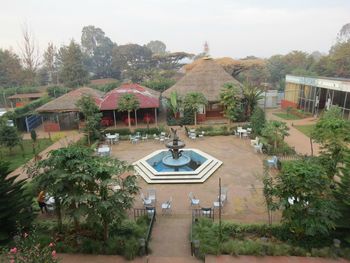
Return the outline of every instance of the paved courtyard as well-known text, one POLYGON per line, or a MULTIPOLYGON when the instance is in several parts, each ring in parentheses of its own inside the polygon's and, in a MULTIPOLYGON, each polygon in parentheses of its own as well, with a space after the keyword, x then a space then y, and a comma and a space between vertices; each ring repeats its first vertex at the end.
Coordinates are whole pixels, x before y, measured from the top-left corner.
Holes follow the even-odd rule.
MULTIPOLYGON (((161 203, 165 201, 172 195, 173 201, 173 214, 178 215, 188 215, 192 212, 188 196, 189 192, 193 192, 196 198, 200 199, 200 203, 201 207, 212 207, 214 201, 218 195, 218 190, 219 176, 222 181, 222 186, 228 187, 228 201, 225 205, 223 212, 223 217, 245 222, 266 222, 266 215, 262 192, 262 184, 260 178, 262 175, 262 165, 263 155, 256 154, 250 144, 250 140, 246 140, 240 139, 234 136, 226 136, 206 137, 202 139, 190 140, 184 134, 183 129, 178 132, 180 139, 185 141, 187 148, 197 148, 209 154, 222 161, 223 165, 205 182, 201 184, 148 184, 141 178, 139 178, 139 183, 141 190, 145 195, 147 189, 151 188, 156 189, 157 195, 157 207, 159 212, 161 203)), ((124 141, 112 146, 112 155, 131 164, 154 151, 160 149, 165 149, 165 145, 153 140, 134 144, 124 141)), ((137 196, 135 206, 142 207, 141 197, 137 196)))

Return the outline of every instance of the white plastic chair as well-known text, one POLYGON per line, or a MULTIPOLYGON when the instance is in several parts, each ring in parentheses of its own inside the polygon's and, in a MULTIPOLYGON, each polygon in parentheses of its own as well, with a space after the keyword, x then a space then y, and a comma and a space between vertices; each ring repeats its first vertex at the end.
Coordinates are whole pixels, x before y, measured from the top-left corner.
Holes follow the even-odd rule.
POLYGON ((142 192, 141 194, 141 198, 145 207, 153 205, 152 204, 152 200, 148 198, 145 198, 142 192))
POLYGON ((266 161, 268 165, 271 169, 273 167, 277 169, 278 169, 278 160, 277 156, 273 156, 271 159, 267 159, 266 161))
POLYGON ((205 134, 205 131, 202 131, 198 136, 199 138, 203 138, 205 134))
POLYGON ((143 142, 144 141, 148 140, 148 134, 147 134, 143 136, 142 137, 143 142))
POLYGON ((263 153, 262 149, 263 145, 262 143, 258 143, 258 145, 255 145, 254 148, 255 152, 258 153, 263 153))
POLYGON ((154 189, 149 189, 147 190, 148 196, 147 198, 153 202, 154 203, 156 203, 156 190, 154 189))
POLYGON ((163 215, 168 214, 172 213, 171 212, 172 198, 171 196, 170 199, 164 203, 161 204, 162 213, 163 215))
POLYGON ((253 146, 258 145, 259 141, 259 139, 257 136, 256 138, 250 141, 252 147, 253 146))
POLYGON ((195 197, 191 191, 189 194, 189 198, 191 202, 191 206, 199 206, 200 200, 195 198, 195 197))

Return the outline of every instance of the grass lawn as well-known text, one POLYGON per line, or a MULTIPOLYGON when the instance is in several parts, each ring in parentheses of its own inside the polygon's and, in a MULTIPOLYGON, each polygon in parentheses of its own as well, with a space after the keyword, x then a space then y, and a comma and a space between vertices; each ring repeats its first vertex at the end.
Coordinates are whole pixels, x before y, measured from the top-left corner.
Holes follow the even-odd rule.
MULTIPOLYGON (((10 171, 11 171, 15 169, 24 164, 34 157, 32 146, 32 140, 23 140, 23 144, 24 152, 22 150, 20 146, 17 146, 12 149, 12 153, 10 154, 9 150, 7 148, 1 147, 0 150, 0 158, 5 161, 8 161, 10 164, 10 171)), ((36 148, 36 152, 39 153, 45 149, 53 143, 50 139, 38 139, 37 142, 36 148)))
POLYGON ((316 126, 314 125, 294 125, 295 128, 304 134, 309 137, 311 136, 311 133, 313 129, 316 126))
POLYGON ((301 119, 301 118, 295 115, 290 113, 291 114, 283 113, 272 113, 276 116, 286 120, 297 120, 301 119))

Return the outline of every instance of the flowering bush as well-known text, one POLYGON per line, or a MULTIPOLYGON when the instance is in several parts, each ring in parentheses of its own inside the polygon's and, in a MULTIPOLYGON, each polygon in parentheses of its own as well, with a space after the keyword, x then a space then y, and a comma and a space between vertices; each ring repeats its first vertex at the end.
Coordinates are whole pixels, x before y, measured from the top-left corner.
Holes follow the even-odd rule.
POLYGON ((13 263, 55 263, 60 262, 56 255, 55 244, 52 242, 44 246, 39 244, 38 237, 36 234, 34 229, 30 234, 26 233, 21 233, 14 237, 15 247, 10 248, 6 255, 8 262, 13 263))

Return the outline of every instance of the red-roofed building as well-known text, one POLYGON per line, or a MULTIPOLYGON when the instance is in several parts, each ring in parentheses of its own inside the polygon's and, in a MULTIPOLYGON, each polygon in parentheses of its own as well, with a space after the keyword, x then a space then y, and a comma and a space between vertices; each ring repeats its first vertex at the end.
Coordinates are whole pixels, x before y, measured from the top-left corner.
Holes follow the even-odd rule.
POLYGON ((136 124, 141 121, 148 123, 157 122, 157 117, 158 109, 160 105, 160 93, 156 91, 140 85, 132 83, 130 84, 123 84, 119 87, 107 93, 100 104, 100 109, 103 113, 103 124, 107 126, 115 124, 118 120, 122 121, 127 124, 128 123, 127 116, 127 112, 118 112, 118 107, 119 99, 125 94, 132 94, 138 99, 139 103, 139 109, 135 111, 133 117, 130 117, 131 123, 136 124))

